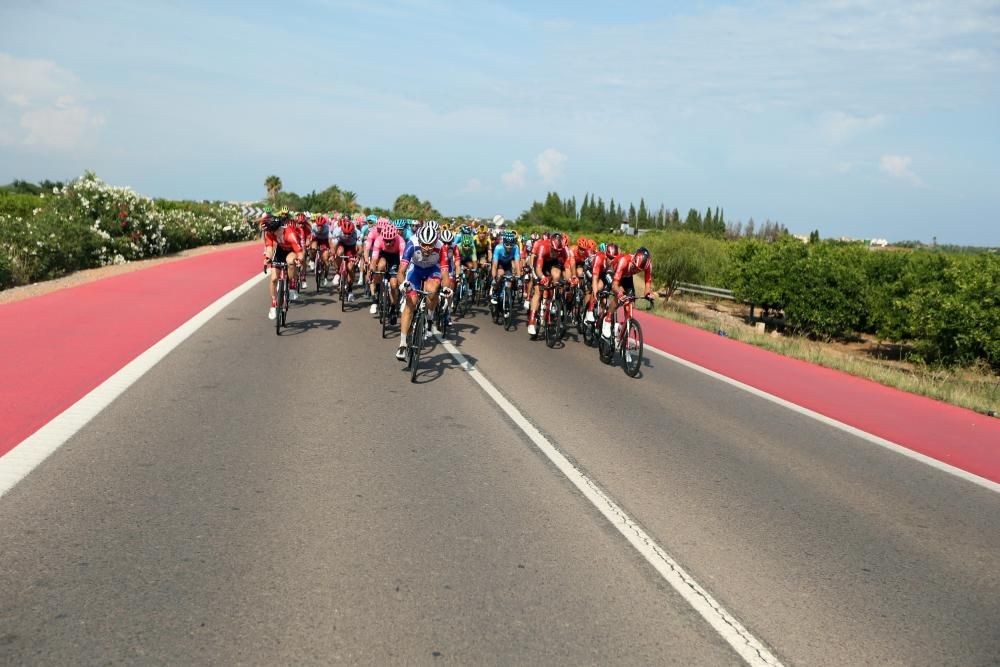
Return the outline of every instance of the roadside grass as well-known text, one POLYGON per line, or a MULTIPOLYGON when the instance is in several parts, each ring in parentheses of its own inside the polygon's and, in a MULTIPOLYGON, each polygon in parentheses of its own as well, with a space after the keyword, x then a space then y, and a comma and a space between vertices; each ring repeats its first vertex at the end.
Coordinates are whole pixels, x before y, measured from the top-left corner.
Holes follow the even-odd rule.
POLYGON ((715 333, 724 332, 727 337, 783 355, 862 377, 887 386, 993 416, 1000 414, 1000 377, 986 368, 938 368, 909 363, 902 367, 897 363, 890 365, 878 360, 853 355, 801 336, 763 334, 745 324, 734 325, 720 318, 705 318, 689 309, 684 302, 672 300, 665 303, 661 300, 652 313, 680 323, 715 333))

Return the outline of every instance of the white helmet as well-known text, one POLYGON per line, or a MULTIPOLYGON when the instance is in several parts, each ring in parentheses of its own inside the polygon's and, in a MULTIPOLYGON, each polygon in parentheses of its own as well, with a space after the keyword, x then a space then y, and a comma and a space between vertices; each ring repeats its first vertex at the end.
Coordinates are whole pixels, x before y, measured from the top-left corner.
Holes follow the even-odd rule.
POLYGON ((432 245, 437 243, 439 237, 438 230, 429 225, 423 225, 417 233, 417 240, 420 245, 432 245))

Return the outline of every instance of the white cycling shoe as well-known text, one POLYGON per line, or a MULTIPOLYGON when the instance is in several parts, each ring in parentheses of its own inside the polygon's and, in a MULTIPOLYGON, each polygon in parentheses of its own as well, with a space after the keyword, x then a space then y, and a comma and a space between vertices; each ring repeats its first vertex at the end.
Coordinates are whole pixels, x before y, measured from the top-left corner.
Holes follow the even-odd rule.
POLYGON ((333 281, 333 286, 339 286, 340 282, 340 275, 338 274, 334 276, 333 281))
POLYGON ((602 336, 606 338, 610 338, 612 334, 612 330, 611 323, 605 320, 602 324, 602 336))
POLYGON ((269 310, 268 317, 271 321, 272 320, 276 319, 276 307, 272 306, 269 310))
POLYGON ((534 336, 537 334, 537 330, 535 325, 533 324, 529 324, 528 327, 528 331, 529 335, 534 336))
POLYGON ((290 289, 289 292, 289 297, 290 301, 297 301, 299 298, 298 292, 294 289, 290 289))
POLYGON ((585 316, 585 322, 587 323, 591 323, 595 322, 595 319, 593 311, 587 311, 586 315, 585 316))
POLYGON ((395 354, 395 358, 404 362, 406 358, 407 347, 404 345, 400 345, 397 350, 395 354))
POLYGON ((369 309, 370 314, 372 315, 376 315, 378 310, 378 305, 376 304, 372 304, 369 309))

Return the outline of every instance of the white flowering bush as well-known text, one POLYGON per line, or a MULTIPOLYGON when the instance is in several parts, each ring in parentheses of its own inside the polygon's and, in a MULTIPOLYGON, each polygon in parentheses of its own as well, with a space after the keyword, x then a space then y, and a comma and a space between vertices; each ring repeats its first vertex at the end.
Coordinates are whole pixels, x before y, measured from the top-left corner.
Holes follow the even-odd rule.
POLYGON ((138 194, 129 188, 108 185, 88 171, 80 178, 63 188, 54 188, 48 196, 38 198, 30 212, 20 200, 18 208, 10 212, 0 211, 0 288, 57 277, 79 269, 128 262, 197 246, 253 239, 257 231, 245 222, 238 207, 222 204, 201 204, 186 202, 156 201, 138 194))

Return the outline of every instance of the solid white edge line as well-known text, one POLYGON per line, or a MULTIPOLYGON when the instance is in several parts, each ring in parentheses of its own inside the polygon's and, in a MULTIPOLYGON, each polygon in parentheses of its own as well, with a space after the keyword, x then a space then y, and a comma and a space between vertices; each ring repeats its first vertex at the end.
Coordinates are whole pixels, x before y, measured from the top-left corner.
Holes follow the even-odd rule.
POLYGON ((879 446, 980 486, 996 493, 1000 493, 1000 484, 918 452, 891 441, 872 434, 759 389, 654 347, 646 345, 646 349, 677 363, 781 406, 865 440, 879 446))
POLYGON ((264 278, 263 273, 259 273, 221 297, 142 353, 60 414, 22 441, 0 458, 0 498, 60 447, 79 430, 174 349, 213 317, 264 278))
POLYGON ((659 573, 711 626, 750 666, 778 666, 782 664, 775 655, 731 614, 724 608, 623 510, 600 489, 594 482, 575 466, 536 428, 524 416, 478 369, 470 364, 455 346, 438 335, 437 339, 467 373, 528 437, 535 445, 659 573))

